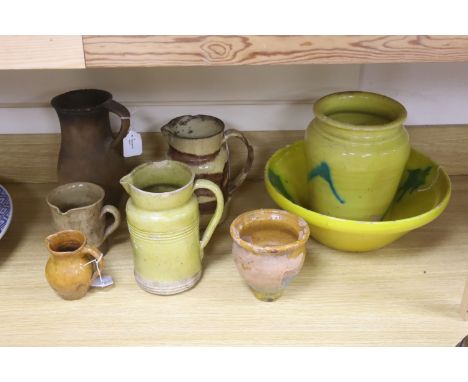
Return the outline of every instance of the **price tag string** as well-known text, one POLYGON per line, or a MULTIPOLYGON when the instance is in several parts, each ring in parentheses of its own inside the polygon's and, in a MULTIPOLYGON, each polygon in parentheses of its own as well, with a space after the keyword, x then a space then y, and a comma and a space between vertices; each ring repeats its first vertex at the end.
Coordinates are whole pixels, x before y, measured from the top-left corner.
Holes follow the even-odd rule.
POLYGON ((94 262, 96 265, 96 269, 98 273, 99 278, 101 283, 103 282, 99 265, 99 261, 100 263, 103 257, 103 256, 102 252, 100 256, 98 259, 94 259, 90 261, 83 265, 81 265, 82 268, 94 262))

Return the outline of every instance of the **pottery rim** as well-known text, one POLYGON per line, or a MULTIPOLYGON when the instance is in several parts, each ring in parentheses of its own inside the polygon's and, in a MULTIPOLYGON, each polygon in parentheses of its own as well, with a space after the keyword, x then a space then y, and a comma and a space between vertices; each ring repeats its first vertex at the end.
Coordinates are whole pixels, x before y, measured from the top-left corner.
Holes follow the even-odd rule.
MULTIPOLYGON (((407 112, 405 108, 401 103, 390 97, 377 93, 362 91, 344 91, 330 94, 320 98, 314 103, 313 110, 316 118, 327 124, 330 124, 337 127, 348 130, 353 130, 368 131, 392 129, 403 124, 407 117, 407 112), (389 122, 376 125, 368 125, 362 126, 335 120, 328 115, 330 111, 327 106, 327 102, 339 98, 343 99, 355 97, 365 98, 383 102, 387 104, 389 108, 393 108, 396 114, 389 122)), ((351 111, 346 109, 345 109, 342 111, 351 111)))
POLYGON ((134 185, 133 182, 126 180, 129 179, 133 179, 134 173, 138 170, 140 170, 146 167, 151 166, 162 168, 165 166, 172 165, 180 166, 189 173, 191 174, 190 180, 186 181, 188 182, 173 191, 158 192, 157 195, 166 196, 170 196, 187 189, 193 185, 195 181, 195 173, 191 170, 189 166, 181 162, 176 161, 172 160, 164 160, 162 161, 157 161, 144 163, 136 167, 128 174, 121 178, 120 182, 122 185, 127 184, 133 189, 144 194, 151 195, 155 195, 155 193, 150 191, 146 191, 134 185))
POLYGON ((79 252, 84 248, 87 243, 86 237, 81 231, 75 230, 64 230, 57 232, 46 237, 45 242, 49 251, 57 256, 65 256, 73 254, 79 252), (80 246, 72 251, 58 251, 53 248, 52 247, 51 241, 60 235, 71 235, 75 236, 77 242, 80 242, 80 246))
POLYGON ((220 119, 216 117, 210 115, 200 114, 195 115, 185 115, 177 117, 171 120, 161 128, 161 132, 171 134, 177 138, 188 139, 194 139, 192 140, 200 139, 204 139, 211 138, 223 132, 225 128, 224 122, 220 119), (187 123, 188 122, 194 119, 208 119, 213 121, 217 124, 218 128, 213 134, 200 137, 183 136, 179 135, 171 130, 175 126, 183 119, 187 119, 187 123))
POLYGON ((51 103, 52 107, 63 112, 84 112, 94 110, 100 108, 112 99, 112 94, 108 91, 97 89, 76 89, 63 93, 52 98, 51 103), (103 100, 98 102, 88 105, 90 106, 76 107, 67 107, 67 105, 63 105, 64 101, 67 97, 73 96, 80 93, 82 93, 85 97, 93 94, 103 100))
POLYGON ((230 227, 230 233, 233 240, 239 245, 250 252, 257 255, 281 255, 285 252, 297 249, 305 245, 309 238, 310 234, 310 230, 308 225, 305 220, 298 216, 286 211, 277 209, 258 209, 245 212, 235 218, 230 227), (241 238, 241 228, 239 224, 241 220, 247 217, 257 215, 257 214, 261 216, 253 220, 257 221, 282 222, 285 224, 283 219, 279 220, 271 219, 271 215, 279 215, 283 218, 295 220, 300 229, 294 228, 297 235, 296 241, 287 244, 266 246, 260 246, 246 241, 241 238))
POLYGON ((50 191, 46 198, 46 201, 49 206, 57 211, 61 215, 65 215, 71 211, 75 211, 92 207, 97 205, 104 200, 105 194, 104 189, 100 186, 94 183, 88 182, 70 182, 72 183, 67 183, 59 186, 50 191), (79 185, 85 185, 89 187, 93 188, 100 194, 97 200, 89 204, 69 209, 63 213, 57 205, 53 204, 50 200, 54 193, 59 191, 60 189, 64 189, 71 188, 79 185))

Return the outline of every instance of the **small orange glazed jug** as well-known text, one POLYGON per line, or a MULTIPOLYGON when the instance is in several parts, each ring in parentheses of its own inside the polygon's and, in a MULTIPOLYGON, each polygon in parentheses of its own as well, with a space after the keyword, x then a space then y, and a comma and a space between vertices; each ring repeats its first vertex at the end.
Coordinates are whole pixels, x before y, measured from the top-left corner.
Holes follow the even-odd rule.
POLYGON ((57 293, 61 297, 66 300, 74 300, 82 298, 88 291, 93 281, 98 275, 97 266, 93 266, 93 258, 102 270, 103 265, 102 259, 103 255, 97 248, 86 244, 86 237, 82 232, 75 230, 64 230, 48 236, 45 240, 50 255, 45 268, 45 272, 46 278, 49 284, 57 293))

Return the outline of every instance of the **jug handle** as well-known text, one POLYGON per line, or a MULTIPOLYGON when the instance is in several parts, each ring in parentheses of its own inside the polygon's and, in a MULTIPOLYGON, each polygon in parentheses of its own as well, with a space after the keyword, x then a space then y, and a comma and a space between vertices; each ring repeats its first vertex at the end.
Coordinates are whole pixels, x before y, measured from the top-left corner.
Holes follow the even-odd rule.
POLYGON ((101 219, 106 213, 109 213, 114 217, 114 222, 105 228, 105 230, 103 238, 103 242, 118 228, 121 222, 121 216, 119 210, 115 207, 111 205, 106 205, 102 207, 100 215, 101 219))
POLYGON ((247 149, 247 157, 244 163, 243 167, 238 175, 231 181, 231 179, 229 180, 228 189, 228 195, 231 196, 236 189, 244 182, 252 166, 254 158, 254 153, 253 148, 248 141, 244 135, 239 131, 235 129, 230 129, 225 131, 224 137, 222 143, 223 144, 227 142, 231 138, 236 138, 240 139, 247 149))
POLYGON ((83 253, 84 253, 91 256, 92 257, 96 260, 96 269, 93 274, 91 279, 91 283, 99 274, 99 273, 97 269, 99 263, 99 268, 101 272, 104 266, 103 255, 103 253, 93 246, 92 245, 86 244, 83 248, 83 253))
POLYGON ((206 246, 211 238, 213 233, 215 229, 219 223, 223 213, 224 207, 224 198, 221 190, 214 182, 204 179, 197 179, 194 186, 194 190, 199 189, 207 189, 213 192, 216 198, 216 210, 204 232, 202 238, 200 242, 201 252, 201 258, 203 258, 203 250, 206 246))
POLYGON ((124 138, 127 134, 130 126, 130 112, 126 107, 119 103, 111 99, 103 105, 107 108, 106 109, 120 117, 121 122, 121 126, 119 131, 115 137, 112 143, 112 148, 119 148, 119 146, 122 151, 122 147, 121 145, 124 138))

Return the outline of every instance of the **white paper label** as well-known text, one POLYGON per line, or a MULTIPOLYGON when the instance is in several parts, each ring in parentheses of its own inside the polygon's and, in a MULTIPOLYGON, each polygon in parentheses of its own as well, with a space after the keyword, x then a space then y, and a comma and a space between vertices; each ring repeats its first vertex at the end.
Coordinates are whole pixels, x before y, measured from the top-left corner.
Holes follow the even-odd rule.
POLYGON ((131 129, 123 140, 123 153, 124 157, 128 157, 137 156, 142 154, 142 139, 140 134, 132 130, 131 129))
POLYGON ((107 275, 107 276, 96 277, 94 281, 92 282, 91 287, 95 287, 102 288, 109 286, 113 284, 113 280, 111 276, 107 275))

